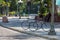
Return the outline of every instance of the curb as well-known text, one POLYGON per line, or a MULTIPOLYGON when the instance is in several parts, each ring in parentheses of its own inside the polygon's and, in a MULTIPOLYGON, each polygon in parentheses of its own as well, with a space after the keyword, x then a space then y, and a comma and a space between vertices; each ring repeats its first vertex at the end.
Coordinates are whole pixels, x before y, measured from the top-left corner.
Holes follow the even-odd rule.
POLYGON ((54 40, 58 40, 58 38, 54 37, 53 38, 51 37, 41 35, 30 33, 25 31, 21 31, 16 29, 7 27, 2 25, 1 23, 0 26, 1 26, 8 29, 12 30, 17 32, 26 34, 35 36, 47 39, 54 40))

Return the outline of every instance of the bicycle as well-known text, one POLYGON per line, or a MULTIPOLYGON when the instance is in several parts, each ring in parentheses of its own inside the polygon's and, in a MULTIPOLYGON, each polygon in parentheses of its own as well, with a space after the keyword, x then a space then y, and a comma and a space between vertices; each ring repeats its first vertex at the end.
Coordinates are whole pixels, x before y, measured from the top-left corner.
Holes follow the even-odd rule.
POLYGON ((29 25, 28 19, 24 20, 21 24, 22 28, 25 30, 27 30, 29 25))
MULTIPOLYGON (((32 20, 34 19, 30 19, 30 17, 26 18, 25 18, 23 22, 22 21, 21 25, 24 30, 28 30, 30 27, 30 25, 29 25, 31 21, 32 20), (26 20, 25 21, 25 19, 26 19, 26 20)), ((30 16, 31 16, 31 15, 30 14, 30 16)), ((34 16, 33 15, 33 17, 34 17, 34 16)))
POLYGON ((30 25, 29 25, 31 21, 32 20, 34 19, 28 19, 30 18, 27 19, 22 22, 21 21, 21 25, 24 30, 28 30, 30 27, 30 25))
POLYGON ((23 24, 22 28, 25 30, 29 30, 28 29, 31 31, 36 31, 40 29, 41 27, 43 31, 48 32, 50 30, 47 28, 51 28, 49 27, 50 25, 48 23, 43 21, 44 19, 44 17, 42 21, 38 21, 34 19, 29 19, 21 23, 22 26, 23 24), (33 20, 33 23, 32 21, 28 22, 30 21, 28 20, 33 20), (47 26, 47 24, 48 24, 48 25, 47 26))
POLYGON ((47 28, 50 28, 50 24, 48 24, 48 23, 43 21, 44 19, 43 17, 42 21, 35 20, 35 22, 30 22, 29 27, 30 25, 29 30, 34 31, 36 31, 42 28, 43 31, 48 32, 50 30, 47 28))

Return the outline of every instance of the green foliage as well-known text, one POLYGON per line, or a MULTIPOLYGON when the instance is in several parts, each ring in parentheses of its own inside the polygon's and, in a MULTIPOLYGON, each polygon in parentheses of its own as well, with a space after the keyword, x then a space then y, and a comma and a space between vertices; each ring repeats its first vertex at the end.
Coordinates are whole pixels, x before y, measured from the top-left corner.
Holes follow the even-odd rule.
POLYGON ((0 17, 6 16, 4 15, 6 14, 2 15, 0 12, 0 17))
POLYGON ((16 11, 17 9, 16 0, 9 0, 11 1, 10 4, 10 11, 16 11))
POLYGON ((0 0, 0 4, 1 4, 3 0, 0 0))
MULTIPOLYGON (((47 10, 48 12, 50 5, 51 7, 51 0, 44 0, 48 5, 48 9, 47 7, 44 7, 44 2, 42 2, 42 0, 32 0, 31 3, 32 3, 31 10, 32 14, 34 10, 32 9, 35 8, 36 11, 34 12, 37 13, 36 10, 37 12, 37 7, 35 7, 39 4, 40 5, 40 9, 39 10, 41 11, 38 11, 38 15, 39 13, 43 14, 47 13, 47 10), (34 5, 35 5, 36 6, 34 6, 34 5), (33 7, 32 8, 32 6, 33 6, 33 7)), ((6 3, 3 3, 4 6, 8 4, 9 8, 11 12, 10 13, 10 14, 14 14, 12 11, 17 11, 17 2, 20 0, 9 0, 7 3, 6 0, 3 1, 6 3)), ((22 0, 23 2, 22 6, 21 4, 19 8, 20 10, 21 15, 23 12, 24 9, 25 11, 25 13, 28 14, 27 10, 25 9, 27 9, 27 5, 25 4, 27 4, 26 0, 22 0)), ((1 0, 1 1, 2 1, 3 0, 1 0)))
POLYGON ((58 16, 60 16, 60 12, 58 12, 58 16))
POLYGON ((9 12, 9 15, 15 15, 16 14, 15 11, 11 11, 13 12, 9 12))

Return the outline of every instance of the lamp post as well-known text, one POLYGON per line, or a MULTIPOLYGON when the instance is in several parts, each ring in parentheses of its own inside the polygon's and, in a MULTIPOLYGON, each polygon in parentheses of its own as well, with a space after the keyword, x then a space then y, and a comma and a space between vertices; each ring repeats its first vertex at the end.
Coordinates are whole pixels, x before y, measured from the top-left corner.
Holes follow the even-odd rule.
POLYGON ((38 15, 39 13, 40 5, 36 6, 38 7, 38 15))
POLYGON ((23 2, 24 1, 19 0, 17 4, 17 12, 19 15, 19 20, 21 17, 20 12, 20 8, 19 8, 23 2))
POLYGON ((51 16, 51 28, 49 32, 48 31, 48 35, 56 35, 56 33, 54 27, 54 0, 52 0, 52 5, 51 16))
POLYGON ((28 18, 29 20, 29 15, 31 12, 31 0, 27 0, 27 6, 28 14, 28 18))

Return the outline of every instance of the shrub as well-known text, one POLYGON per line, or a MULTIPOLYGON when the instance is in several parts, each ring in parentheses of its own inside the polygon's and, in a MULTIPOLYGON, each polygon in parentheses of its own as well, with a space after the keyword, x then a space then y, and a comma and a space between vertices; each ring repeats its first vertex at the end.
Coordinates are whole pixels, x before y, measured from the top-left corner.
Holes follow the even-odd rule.
POLYGON ((60 12, 58 12, 58 16, 60 16, 60 12))
POLYGON ((11 11, 13 12, 9 12, 10 17, 11 15, 15 15, 15 11, 11 11))

